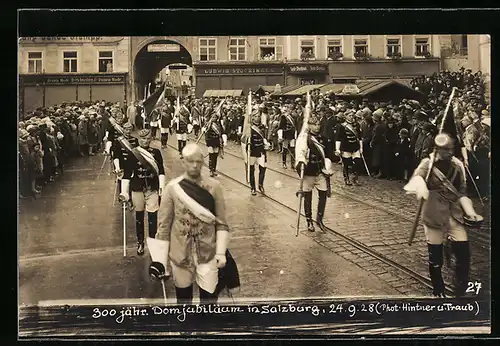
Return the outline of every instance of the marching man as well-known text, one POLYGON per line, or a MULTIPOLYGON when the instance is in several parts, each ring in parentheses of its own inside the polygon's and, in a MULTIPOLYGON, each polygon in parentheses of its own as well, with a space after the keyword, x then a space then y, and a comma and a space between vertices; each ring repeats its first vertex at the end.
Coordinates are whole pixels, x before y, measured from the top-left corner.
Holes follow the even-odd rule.
POLYGON ((175 120, 176 126, 176 132, 178 143, 178 149, 182 159, 182 149, 186 146, 188 131, 188 126, 190 123, 190 119, 191 115, 186 105, 189 100, 184 100, 184 103, 176 108, 176 116, 175 120))
POLYGON ((304 169, 303 187, 302 191, 297 192, 303 194, 304 198, 304 212, 307 222, 308 231, 314 232, 315 230, 312 218, 312 191, 314 187, 317 189, 319 197, 316 221, 322 230, 324 230, 323 218, 325 211, 327 199, 331 195, 330 177, 333 173, 332 168, 333 149, 330 141, 320 133, 320 120, 316 114, 310 114, 308 121, 309 132, 305 136, 299 135, 296 148, 296 155, 297 161, 296 168, 299 173, 304 169))
POLYGON ((217 161, 219 153, 219 149, 225 144, 223 137, 224 136, 223 129, 218 119, 218 115, 214 112, 212 115, 211 119, 207 124, 207 126, 211 126, 205 131, 205 139, 209 155, 209 164, 210 176, 213 177, 217 176, 216 170, 217 168, 217 161))
POLYGON ((171 127, 173 119, 174 110, 172 106, 171 105, 170 101, 167 101, 165 105, 162 107, 161 112, 161 117, 159 122, 161 135, 160 142, 161 140, 161 147, 162 149, 166 148, 168 141, 169 131, 171 134, 171 127))
POLYGON ((456 284, 455 296, 459 297, 465 295, 469 278, 470 258, 469 242, 465 225, 481 222, 483 218, 475 212, 472 202, 466 195, 466 177, 464 165, 459 159, 453 156, 454 150, 453 140, 448 134, 440 133, 435 137, 436 157, 432 153, 430 158, 424 158, 420 163, 409 182, 404 188, 409 193, 415 193, 418 199, 424 199, 422 211, 422 220, 426 237, 429 257, 429 270, 433 288, 433 296, 440 297, 445 297, 445 287, 442 276, 441 270, 443 263, 443 244, 447 238, 451 243, 451 247, 456 260, 455 276, 456 284), (425 180, 431 161, 435 160, 427 184, 425 180))
POLYGON ((338 128, 337 136, 335 146, 335 154, 342 159, 341 160, 345 185, 352 185, 349 176, 351 170, 353 174, 353 181, 354 185, 359 185, 358 176, 362 168, 361 156, 363 148, 363 144, 360 136, 361 132, 359 125, 355 122, 354 115, 352 111, 345 112, 345 122, 341 124, 338 128))
POLYGON ((159 208, 159 197, 165 184, 165 174, 162 155, 159 149, 150 147, 151 137, 151 131, 148 129, 144 129, 139 132, 139 147, 135 148, 129 148, 133 155, 125 163, 120 195, 124 201, 129 201, 130 197, 135 210, 137 243, 138 241, 137 254, 140 256, 144 254, 144 211, 148 211, 148 230, 149 236, 154 238, 157 231, 157 212, 159 208), (129 187, 131 191, 131 197, 129 194, 129 187))
MULTIPOLYGON (((111 149, 111 156, 113 160, 114 172, 117 176, 117 180, 123 179, 124 172, 123 168, 127 166, 128 161, 132 160, 133 154, 129 151, 125 145, 122 145, 123 141, 119 140, 119 137, 116 137, 113 141, 111 149)), ((123 136, 128 142, 132 148, 136 148, 138 145, 138 139, 130 135, 134 126, 128 122, 122 125, 123 132, 123 136)), ((120 193, 121 191, 121 183, 118 186, 120 193)))
POLYGON ((204 163, 203 154, 198 144, 190 143, 183 150, 183 166, 185 173, 169 182, 163 192, 159 215, 159 223, 158 232, 155 239, 148 238, 148 247, 152 257, 152 262, 150 272, 157 272, 159 278, 168 278, 167 266, 169 261, 172 269, 172 274, 178 304, 192 304, 193 296, 193 284, 195 280, 199 288, 199 296, 201 304, 212 303, 217 301, 216 289, 219 282, 219 269, 226 267, 229 238, 229 228, 226 220, 225 201, 220 183, 216 180, 204 177, 201 172, 204 163))
POLYGON ((284 169, 288 168, 287 167, 286 161, 287 159, 287 152, 290 151, 290 158, 292 168, 294 165, 295 137, 296 139, 296 123, 294 119, 291 115, 289 110, 285 110, 281 115, 279 124, 278 129, 278 139, 281 143, 282 140, 282 152, 281 150, 282 158, 282 164, 284 169))
POLYGON ((255 178, 255 166, 258 165, 259 169, 259 174, 258 179, 259 189, 262 194, 265 194, 264 185, 265 174, 267 165, 267 158, 266 151, 269 146, 269 144, 265 137, 265 133, 266 129, 261 120, 261 115, 258 109, 256 109, 250 114, 252 123, 251 127, 250 144, 246 150, 250 150, 249 174, 251 190, 251 195, 256 195, 255 178))

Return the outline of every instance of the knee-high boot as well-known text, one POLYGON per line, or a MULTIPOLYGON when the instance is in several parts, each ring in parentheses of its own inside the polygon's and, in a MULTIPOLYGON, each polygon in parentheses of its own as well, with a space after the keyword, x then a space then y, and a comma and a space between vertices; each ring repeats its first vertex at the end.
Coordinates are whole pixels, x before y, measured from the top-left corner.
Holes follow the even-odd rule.
POLYGON ((252 195, 254 195, 256 194, 255 181, 255 166, 253 165, 252 164, 249 168, 249 173, 250 183, 252 195))
POLYGON ((135 219, 136 225, 136 233, 138 245, 137 249, 137 253, 139 256, 144 254, 144 215, 145 215, 144 211, 136 211, 135 215, 136 217, 136 221, 135 219))
POLYGON ((428 244, 429 262, 429 268, 430 276, 433 287, 433 295, 439 297, 444 297, 445 293, 445 287, 443 279, 441 270, 443 263, 443 244, 438 245, 428 244))
POLYGON ((188 305, 192 304, 193 296, 193 285, 191 285, 185 288, 181 288, 175 287, 176 294, 177 304, 186 304, 188 305))
POLYGON ((323 231, 325 229, 325 225, 323 223, 323 219, 325 211, 327 198, 327 192, 325 191, 318 191, 319 196, 318 201, 317 217, 316 219, 317 223, 323 231))
POLYGON ((351 164, 351 158, 341 158, 342 162, 343 173, 344 181, 346 185, 352 185, 351 181, 350 183, 349 172, 349 167, 351 164))
POLYGON ((151 127, 151 129, 152 139, 154 140, 156 139, 157 127, 151 127))
POLYGON ((467 288, 469 278, 470 262, 470 250, 469 241, 463 241, 457 242, 453 241, 451 244, 452 251, 454 254, 456 260, 455 275, 455 296, 460 297, 465 296, 467 288))
POLYGON ((304 192, 304 215, 305 213, 307 223, 308 231, 313 232, 315 231, 314 225, 312 219, 312 191, 307 191, 309 192, 304 192))
POLYGON ((282 153, 281 151, 282 158, 282 162, 283 168, 287 168, 286 161, 287 156, 287 152, 286 149, 283 148, 282 153))
POLYGON ((295 168, 295 147, 290 147, 290 161, 292 169, 294 166, 295 168))
POLYGON ((178 140, 178 149, 179 153, 182 153, 182 141, 180 140, 178 140))
POLYGON ((148 212, 148 234, 150 238, 155 238, 155 236, 157 232, 157 225, 158 227, 157 218, 157 213, 159 212, 148 212))
POLYGON ((161 133, 160 138, 161 136, 161 145, 163 149, 166 145, 166 135, 165 133, 161 133))
POLYGON ((214 293, 210 293, 199 287, 199 291, 200 303, 203 304, 207 304, 216 303, 218 298, 214 291, 214 293))
POLYGON ((357 186, 359 186, 360 185, 358 177, 361 172, 362 165, 361 160, 360 158, 357 158, 353 159, 353 166, 352 170, 353 174, 353 184, 357 186))
POLYGON ((218 155, 219 155, 218 153, 214 153, 213 156, 213 163, 212 168, 214 176, 217 176, 217 167, 218 155))
POLYGON ((264 185, 264 181, 265 177, 266 167, 263 167, 259 165, 259 189, 262 194, 265 194, 264 185))

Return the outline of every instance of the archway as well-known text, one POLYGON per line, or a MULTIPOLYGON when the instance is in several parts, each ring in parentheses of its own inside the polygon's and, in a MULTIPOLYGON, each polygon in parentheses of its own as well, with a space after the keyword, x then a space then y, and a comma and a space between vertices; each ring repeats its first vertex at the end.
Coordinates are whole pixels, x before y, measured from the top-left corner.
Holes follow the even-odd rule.
POLYGON ((190 53, 184 46, 173 40, 155 40, 142 47, 135 57, 133 66, 134 72, 134 84, 136 99, 144 99, 146 85, 151 84, 150 92, 153 93, 156 87, 155 81, 156 77, 166 66, 174 64, 184 64, 192 67, 192 58, 190 53))

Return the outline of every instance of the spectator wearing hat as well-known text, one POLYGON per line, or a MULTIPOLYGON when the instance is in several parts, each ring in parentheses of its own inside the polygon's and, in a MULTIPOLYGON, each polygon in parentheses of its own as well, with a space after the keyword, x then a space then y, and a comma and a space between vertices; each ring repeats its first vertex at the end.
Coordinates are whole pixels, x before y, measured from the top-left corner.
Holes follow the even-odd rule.
POLYGON ((95 117, 97 113, 93 112, 92 111, 89 115, 89 120, 87 124, 88 128, 87 127, 88 148, 88 152, 89 156, 94 156, 97 151, 96 151, 99 140, 99 135, 100 129, 97 121, 95 117))
POLYGON ((372 170, 371 172, 376 179, 383 178, 385 174, 383 165, 384 161, 383 154, 384 156, 385 149, 387 142, 386 135, 387 129, 386 125, 382 122, 382 118, 381 113, 376 111, 373 115, 374 126, 372 132, 372 138, 370 144, 371 149, 372 147, 372 170))
POLYGON ((87 119, 85 115, 81 115, 79 118, 78 129, 78 134, 79 152, 80 156, 84 156, 89 153, 88 129, 88 123, 87 119))
POLYGON ((412 154, 410 148, 409 130, 405 128, 400 128, 398 135, 398 141, 397 141, 394 155, 395 159, 394 165, 396 169, 396 177, 398 180, 407 182, 411 171, 412 154))
POLYGON ((422 144, 419 155, 419 159, 422 160, 425 158, 430 157, 428 156, 432 153, 434 146, 434 138, 437 133, 437 128, 433 125, 430 123, 424 123, 422 129, 422 138, 423 136, 422 144))
POLYGON ((386 119, 387 130, 386 133, 387 144, 385 148, 384 159, 384 167, 383 171, 387 173, 387 176, 390 180, 397 179, 397 168, 395 164, 393 159, 395 156, 396 149, 399 137, 399 130, 396 126, 395 121, 392 117, 386 119))

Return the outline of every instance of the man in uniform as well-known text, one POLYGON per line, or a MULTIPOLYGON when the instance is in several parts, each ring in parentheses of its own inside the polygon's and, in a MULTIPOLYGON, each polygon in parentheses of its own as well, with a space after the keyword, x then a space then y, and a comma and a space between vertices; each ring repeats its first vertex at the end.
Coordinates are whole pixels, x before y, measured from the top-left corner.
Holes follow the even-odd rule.
POLYGON ((159 122, 161 135, 161 147, 162 149, 166 148, 168 141, 169 132, 171 132, 171 128, 172 124, 174 110, 172 106, 171 105, 170 101, 167 101, 167 104, 162 107, 161 112, 161 117, 159 122))
POLYGON ((212 303, 217 300, 216 288, 219 280, 219 270, 225 266, 227 260, 226 256, 229 237, 229 229, 226 219, 224 196, 219 182, 213 179, 205 178, 201 172, 204 163, 202 149, 196 144, 192 143, 183 148, 183 165, 185 173, 169 182, 162 193, 162 201, 159 211, 159 225, 156 239, 148 239, 148 244, 153 260, 152 267, 156 267, 160 262, 162 269, 158 272, 164 272, 167 276, 166 270, 168 260, 171 265, 177 300, 177 304, 192 304, 193 294, 193 284, 195 280, 199 288, 199 295, 201 304, 212 303))
POLYGON ((205 131, 205 139, 208 151, 209 159, 209 164, 210 176, 213 177, 217 176, 216 170, 217 168, 217 161, 219 153, 219 149, 223 144, 223 138, 222 140, 223 133, 223 129, 219 121, 216 113, 214 112, 212 115, 211 119, 207 124, 207 126, 211 126, 205 131))
POLYGON ((296 132, 297 125, 294 119, 288 110, 286 110, 281 115, 278 127, 278 139, 282 141, 282 149, 281 153, 282 157, 282 164, 284 169, 288 168, 287 167, 286 162, 287 156, 287 152, 290 152, 290 156, 291 168, 295 167, 294 166, 295 142, 297 130, 296 132))
MULTIPOLYGON (((133 159, 133 154, 128 150, 126 146, 121 144, 125 143, 117 138, 121 138, 117 134, 113 135, 113 140, 111 148, 111 157, 113 161, 114 171, 117 176, 117 184, 123 178, 124 172, 123 168, 128 166, 128 161, 133 159)), ((128 142, 133 149, 138 146, 138 141, 136 137, 131 136, 133 125, 129 123, 125 123, 122 127, 123 133, 123 138, 128 141, 128 142)), ((121 191, 121 182, 118 186, 120 193, 121 191)), ((117 131, 113 129, 115 133, 117 131)))
POLYGON ((267 163, 266 147, 269 145, 265 137, 265 131, 266 129, 261 120, 261 115, 258 108, 251 113, 251 119, 252 123, 251 128, 250 142, 249 149, 247 146, 246 150, 250 150, 250 165, 249 169, 251 192, 252 195, 256 195, 255 178, 255 166, 258 165, 259 169, 258 183, 260 192, 263 194, 265 193, 264 186, 264 182, 267 163))
POLYGON ((188 100, 185 100, 183 104, 175 111, 177 112, 175 121, 176 123, 176 134, 178 142, 178 149, 182 159, 182 150, 185 146, 187 141, 188 129, 188 124, 190 124, 190 119, 191 115, 186 105, 188 100))
POLYGON ((160 108, 157 108, 153 109, 149 117, 150 119, 150 127, 153 141, 154 139, 155 141, 157 137, 156 136, 159 125, 159 121, 161 117, 160 108))
POLYGON ((418 199, 425 199, 422 210, 422 219, 428 247, 430 276, 433 287, 433 295, 437 297, 444 297, 445 287, 441 271, 443 263, 443 244, 446 238, 451 241, 451 247, 456 259, 455 275, 456 283, 456 297, 465 296, 469 277, 470 259, 470 251, 468 238, 464 223, 464 216, 473 221, 478 221, 483 218, 475 212, 471 201, 466 195, 466 175, 463 163, 453 155, 454 145, 452 138, 447 133, 441 133, 435 137, 436 157, 425 158, 420 162, 408 184, 403 188, 409 193, 415 193, 418 199), (431 160, 435 160, 431 174, 426 184, 425 179, 431 160))
POLYGON ((340 157, 342 165, 344 181, 346 185, 351 185, 349 174, 351 169, 353 174, 353 182, 355 185, 359 185, 358 175, 361 170, 363 165, 361 161, 362 147, 362 140, 360 137, 361 131, 359 125, 354 121, 354 112, 349 110, 345 114, 345 122, 340 125, 337 129, 338 131, 336 135, 335 150, 335 154, 340 157))
POLYGON ((200 100, 196 100, 193 107, 192 108, 192 119, 193 129, 195 137, 198 137, 199 131, 201 125, 201 121, 203 113, 202 105, 200 100))
POLYGON ((314 232, 315 230, 312 218, 312 191, 315 186, 319 195, 316 221, 322 230, 324 230, 323 218, 324 216, 327 198, 330 197, 330 192, 329 180, 332 173, 331 161, 333 157, 333 153, 332 142, 329 142, 327 138, 321 135, 320 120, 317 114, 311 113, 308 122, 309 132, 305 138, 299 135, 296 148, 297 165, 296 168, 299 174, 304 168, 303 190, 298 192, 298 194, 303 194, 304 200, 304 212, 307 221, 308 231, 314 232), (307 147, 308 154, 304 152, 307 147))
POLYGON ((140 256, 144 254, 144 211, 148 211, 148 226, 149 236, 154 238, 157 230, 157 212, 159 208, 159 197, 165 184, 165 174, 162 155, 159 149, 150 147, 151 137, 151 131, 148 129, 144 129, 139 132, 139 147, 135 148, 128 148, 133 153, 129 157, 125 162, 124 172, 121 187, 121 194, 123 201, 128 201, 131 197, 132 203, 135 209, 137 242, 138 242, 137 253, 140 256), (131 191, 131 196, 129 195, 129 187, 131 191))

